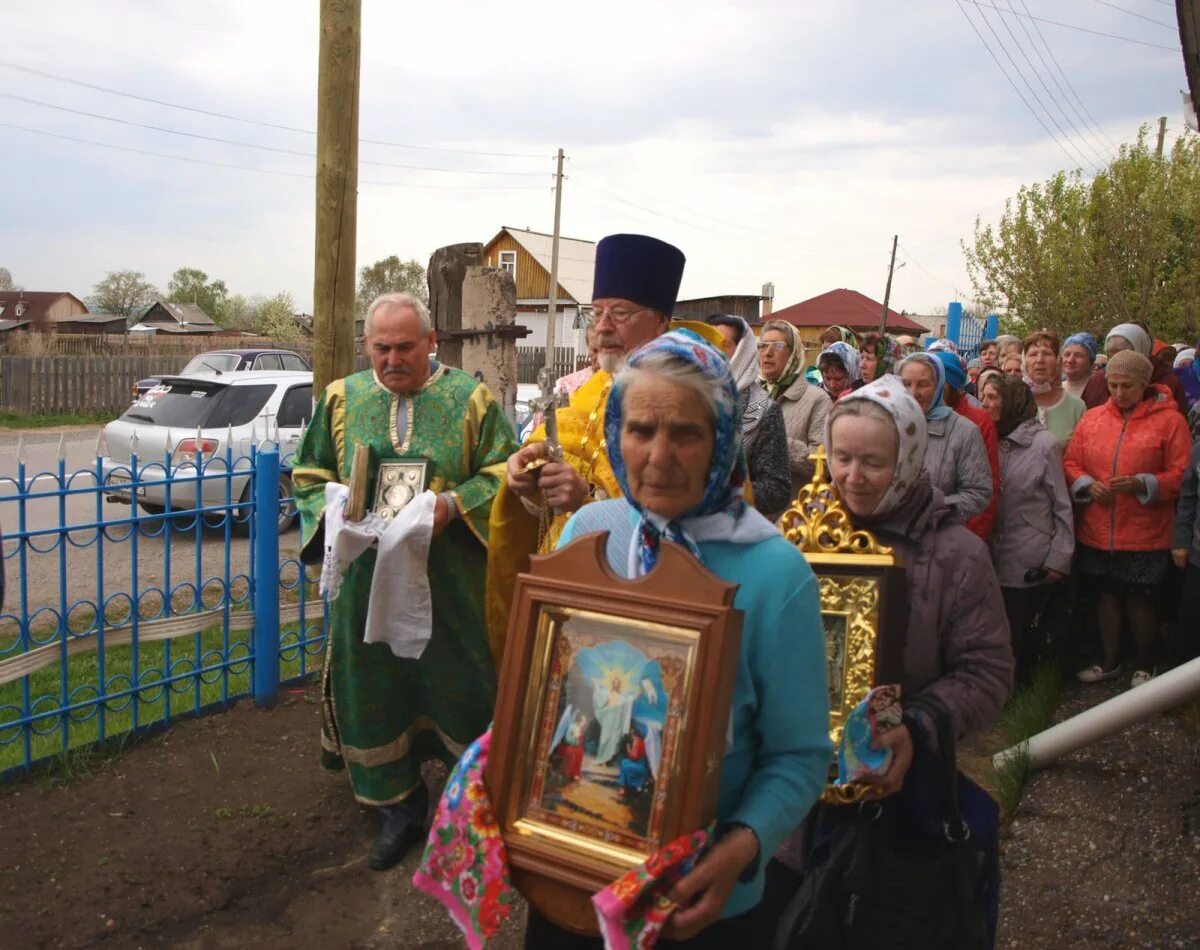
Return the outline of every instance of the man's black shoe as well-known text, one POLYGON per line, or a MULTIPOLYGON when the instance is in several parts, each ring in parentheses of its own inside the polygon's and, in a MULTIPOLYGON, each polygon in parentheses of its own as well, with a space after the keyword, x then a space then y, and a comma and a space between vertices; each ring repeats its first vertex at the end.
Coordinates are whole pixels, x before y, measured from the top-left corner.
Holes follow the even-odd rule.
POLYGON ((388 870, 402 861, 412 845, 420 841, 423 835, 422 823, 407 812, 398 812, 389 815, 380 834, 372 845, 369 855, 369 866, 376 871, 388 870))

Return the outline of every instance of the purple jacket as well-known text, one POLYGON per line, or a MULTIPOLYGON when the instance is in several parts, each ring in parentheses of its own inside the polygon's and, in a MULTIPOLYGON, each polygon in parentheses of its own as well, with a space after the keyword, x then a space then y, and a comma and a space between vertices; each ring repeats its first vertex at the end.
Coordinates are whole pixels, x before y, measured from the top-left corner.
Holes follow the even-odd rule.
POLYGON ((1024 579, 1027 571, 1045 568, 1069 574, 1074 548, 1074 513, 1063 470, 1062 456, 1056 438, 1037 419, 1029 419, 1000 440, 1001 491, 996 523, 990 541, 993 560, 1001 587, 1018 588, 1035 586, 1024 579))

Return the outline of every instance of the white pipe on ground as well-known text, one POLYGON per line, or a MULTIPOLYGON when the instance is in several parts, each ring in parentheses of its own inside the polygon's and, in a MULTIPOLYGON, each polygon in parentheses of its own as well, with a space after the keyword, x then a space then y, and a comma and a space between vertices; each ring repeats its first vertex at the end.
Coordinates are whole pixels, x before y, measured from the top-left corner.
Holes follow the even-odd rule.
POLYGON ((999 769, 1026 749, 1032 769, 1042 768, 1069 753, 1200 695, 1200 657, 1154 678, 1145 684, 1127 691, 1076 716, 1057 724, 1022 743, 997 753, 993 759, 994 768, 999 769))

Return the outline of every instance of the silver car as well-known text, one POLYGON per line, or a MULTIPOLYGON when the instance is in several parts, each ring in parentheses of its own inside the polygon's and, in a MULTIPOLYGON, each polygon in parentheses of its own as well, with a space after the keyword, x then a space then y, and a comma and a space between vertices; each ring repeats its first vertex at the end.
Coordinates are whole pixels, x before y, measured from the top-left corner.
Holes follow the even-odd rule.
MULTIPOLYGON (((292 499, 291 460, 313 408, 312 372, 240 371, 221 374, 167 376, 141 396, 116 420, 104 427, 107 455, 101 459, 108 500, 137 504, 149 514, 164 514, 168 508, 189 510, 249 502, 251 489, 250 450, 266 441, 277 443, 281 456, 279 529, 283 532, 295 522, 296 512, 292 499), (132 459, 136 451, 137 471, 133 472, 132 459)), ((223 524, 223 511, 204 514, 205 524, 223 524)), ((234 525, 247 525, 246 509, 235 509, 234 525)))

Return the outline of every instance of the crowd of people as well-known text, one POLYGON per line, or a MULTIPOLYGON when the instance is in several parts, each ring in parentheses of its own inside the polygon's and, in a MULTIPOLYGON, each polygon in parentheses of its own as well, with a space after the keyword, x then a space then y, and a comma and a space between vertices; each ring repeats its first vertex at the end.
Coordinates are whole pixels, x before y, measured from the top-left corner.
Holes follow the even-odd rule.
MULTIPOLYGON (((1037 656, 1041 641, 1031 633, 1054 601, 1093 615, 1095 657, 1077 675, 1089 684, 1121 675, 1126 621, 1133 647, 1131 687, 1148 681, 1160 663, 1159 624, 1172 619, 1193 637, 1200 628, 1200 522, 1197 517, 1197 429, 1200 377, 1193 348, 1161 346, 1143 325, 1120 324, 1100 344, 1087 332, 1061 339, 1048 331, 984 341, 970 362, 952 344, 830 327, 812 361, 795 326, 770 320, 757 332, 744 319, 721 314, 699 324, 671 320, 685 261, 680 250, 646 235, 613 235, 598 243, 590 340, 594 363, 567 380, 554 446, 541 425, 520 444, 484 385, 436 361, 435 336, 421 302, 401 294, 383 297, 368 310, 365 341, 373 369, 333 383, 323 396, 294 468, 306 559, 337 563, 338 490, 350 480, 354 440, 371 444, 373 464, 418 455, 431 461, 432 526, 425 600, 414 602, 393 571, 384 590, 372 550, 350 563, 334 612, 325 675, 323 749, 329 766, 346 766, 356 798, 383 811, 384 827, 371 852, 371 867, 391 868, 423 834, 429 804, 419 765, 428 757, 452 764, 489 725, 516 577, 534 553, 547 552, 587 533, 606 530, 608 563, 614 575, 635 578, 653 570, 664 542, 682 545, 718 577, 739 584, 734 603, 744 616, 727 747, 719 784, 715 844, 666 894, 677 908, 666 925, 664 947, 772 946, 782 910, 806 872, 810 844, 801 829, 829 775, 830 753, 824 636, 816 578, 802 555, 784 540, 775 522, 812 476, 819 449, 851 521, 898 551, 905 568, 907 637, 898 676, 904 702, 902 721, 878 738, 891 755, 885 768, 864 778, 890 813, 907 822, 928 794, 926 763, 938 759, 937 732, 922 699, 943 710, 959 738, 990 725, 1037 656), (382 598, 425 621, 427 644, 363 642, 373 623, 367 605, 382 598)), ((560 927, 533 909, 525 946, 582 948, 601 944, 560 927)))

